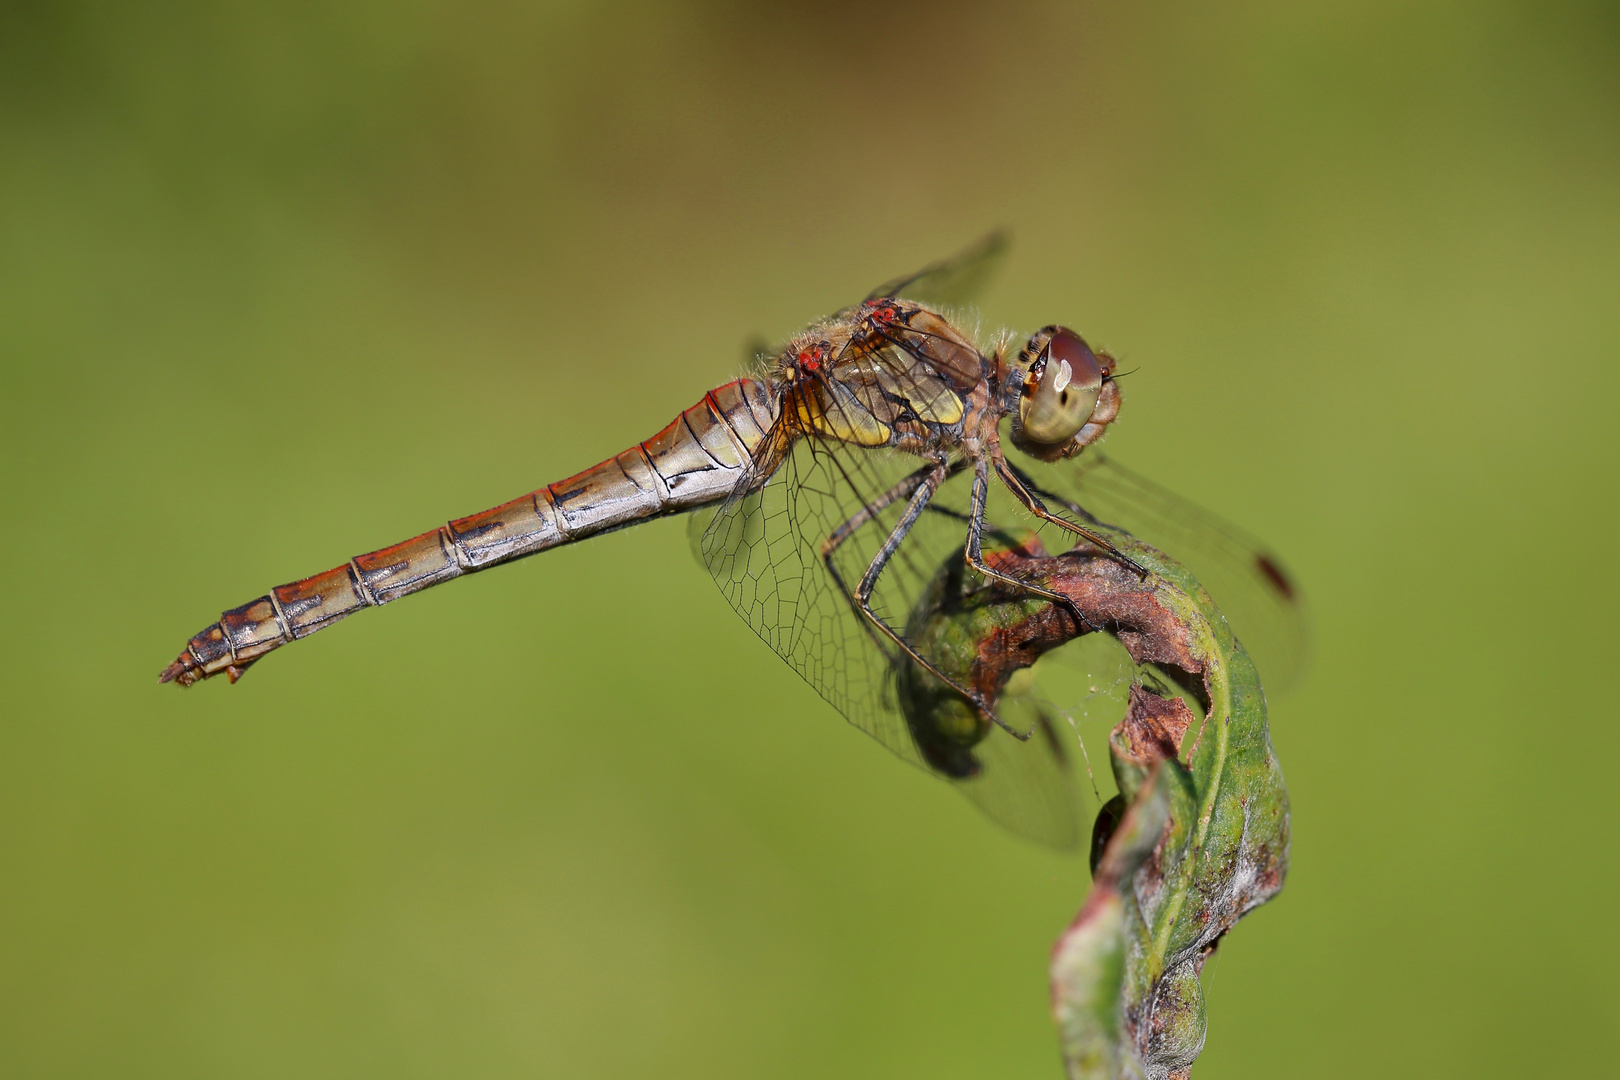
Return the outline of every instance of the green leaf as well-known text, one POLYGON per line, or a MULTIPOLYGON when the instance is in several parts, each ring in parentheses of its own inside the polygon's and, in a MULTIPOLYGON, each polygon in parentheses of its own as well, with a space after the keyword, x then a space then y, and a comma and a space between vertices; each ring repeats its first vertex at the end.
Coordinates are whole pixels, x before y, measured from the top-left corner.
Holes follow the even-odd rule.
MULTIPOLYGON (((1119 1001, 1122 1049, 1137 1060, 1112 1072, 1089 1069, 1065 1028, 1065 1056, 1074 1077, 1185 1076, 1204 1043, 1206 1018, 1198 975, 1220 939, 1244 915, 1281 889, 1288 859, 1289 807, 1281 770, 1269 738, 1265 701, 1258 672, 1205 591, 1186 570, 1163 553, 1120 534, 1111 534, 1119 549, 1151 572, 1152 598, 1184 636, 1175 669, 1200 678, 1188 681, 1205 711, 1202 723, 1177 734, 1175 713, 1188 709, 1186 702, 1134 687, 1127 713, 1109 740, 1114 776, 1130 806, 1169 804, 1168 819, 1152 856, 1131 873, 1121 897, 1125 960, 1119 1001)), ((1080 961, 1085 950, 1069 948, 1067 934, 1054 959, 1052 976, 1055 989, 1069 979, 1064 964, 1080 961)), ((1104 850, 1103 865, 1114 857, 1114 846, 1134 843, 1120 831, 1104 850)))
MULTIPOLYGON (((1109 750, 1121 798, 1099 814, 1093 889, 1054 951, 1051 968, 1054 1009, 1071 1078, 1185 1077, 1205 1042, 1206 1016, 1198 974, 1221 938, 1241 917, 1281 889, 1288 857, 1289 815, 1286 788, 1270 741, 1259 673, 1200 584, 1175 560, 1119 531, 1102 530, 1144 573, 1089 544, 1058 556, 1048 556, 1034 537, 1001 537, 984 555, 995 570, 1069 599, 1074 609, 961 572, 959 560, 947 562, 907 623, 908 634, 946 675, 981 694, 1003 715, 1013 706, 1012 676, 1070 640, 1101 630, 1117 638, 1139 667, 1124 717, 1110 735, 1109 750)), ((912 733, 939 770, 963 779, 966 792, 993 774, 982 765, 1010 745, 1026 756, 1039 753, 1041 737, 1019 744, 940 682, 901 673, 897 685, 912 733)))

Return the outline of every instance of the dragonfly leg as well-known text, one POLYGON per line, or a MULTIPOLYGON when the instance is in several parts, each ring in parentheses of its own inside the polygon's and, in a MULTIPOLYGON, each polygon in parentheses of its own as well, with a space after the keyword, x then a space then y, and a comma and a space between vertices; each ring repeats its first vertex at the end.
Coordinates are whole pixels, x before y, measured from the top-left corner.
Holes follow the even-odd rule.
MULTIPOLYGON (((839 547, 859 530, 872 522, 878 514, 901 499, 910 499, 917 489, 937 468, 939 464, 933 463, 922 467, 902 479, 881 495, 864 505, 861 510, 835 529, 820 545, 820 553, 828 573, 851 605, 855 606, 855 598, 833 560, 833 556, 839 547)), ((867 629, 881 650, 888 653, 885 645, 868 624, 867 629)), ((961 469, 961 463, 954 463, 948 466, 947 479, 961 469)))
POLYGON ((908 476, 833 532, 822 545, 823 558, 830 574, 869 626, 869 631, 885 638, 902 653, 969 701, 993 722, 1021 741, 1027 740, 1031 733, 1016 731, 1001 720, 990 703, 946 674, 920 653, 886 622, 870 605, 870 598, 887 564, 941 486, 956 471, 948 461, 941 460, 908 476), (853 593, 849 591, 833 562, 834 551, 857 529, 871 521, 880 510, 909 495, 906 508, 871 562, 853 593))
POLYGON ((982 557, 981 539, 985 516, 989 482, 988 469, 982 459, 977 463, 973 485, 968 537, 965 553, 967 564, 984 577, 1044 598, 1053 603, 1063 606, 1075 619, 1077 625, 1092 630, 1099 629, 1081 611, 1072 598, 997 570, 987 564, 982 557))
MULTIPOLYGON (((1028 511, 1041 520, 1055 525, 1094 544, 1118 562, 1132 570, 1144 579, 1150 575, 1148 570, 1118 550, 1112 542, 1101 534, 1051 512, 1036 492, 1036 486, 1019 470, 1008 462, 998 446, 991 446, 991 455, 998 477, 1028 511)), ((1081 507, 1071 504, 1065 504, 1074 512, 1089 517, 1081 507)))
MULTIPOLYGON (((927 465, 905 477, 880 496, 863 506, 861 510, 834 530, 821 544, 821 555, 825 561, 855 532, 869 523, 882 511, 900 499, 909 499, 917 489, 936 469, 937 465, 927 465)), ((829 570, 834 569, 829 562, 829 570)))
MULTIPOLYGON (((864 505, 861 510, 835 529, 820 545, 820 553, 827 572, 852 608, 859 609, 856 599, 834 561, 834 556, 839 547, 860 529, 874 521, 879 513, 899 500, 910 498, 937 466, 930 463, 899 481, 886 492, 864 505)), ((868 620, 863 617, 861 624, 876 646, 893 664, 898 659, 890 651, 886 642, 868 620)))

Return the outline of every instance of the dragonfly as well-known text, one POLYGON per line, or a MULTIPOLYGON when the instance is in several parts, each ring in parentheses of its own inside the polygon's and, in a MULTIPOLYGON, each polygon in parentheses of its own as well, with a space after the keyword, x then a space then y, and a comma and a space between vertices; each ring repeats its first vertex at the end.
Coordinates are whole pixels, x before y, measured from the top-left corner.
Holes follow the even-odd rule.
POLYGON ((989 702, 945 673, 908 630, 908 617, 944 567, 962 566, 984 584, 1073 608, 1067 598, 998 568, 993 538, 1030 525, 1068 542, 1114 553, 1104 526, 1117 527, 1183 561, 1213 595, 1264 671, 1286 679, 1303 661, 1302 598, 1280 561, 1246 532, 1102 455, 1095 446, 1119 416, 1123 399, 1116 359, 1064 325, 1050 325, 1026 336, 1004 330, 982 341, 969 331, 966 308, 1006 253, 1005 234, 992 234, 956 256, 884 285, 757 357, 749 374, 712 389, 653 436, 570 478, 291 583, 220 614, 162 671, 159 682, 187 686, 222 673, 233 683, 264 655, 352 615, 457 577, 656 518, 689 513, 692 550, 748 625, 846 719, 907 761, 957 785, 996 822, 1056 848, 1073 848, 1083 834, 1061 738, 1010 723, 989 702), (944 761, 909 727, 897 685, 921 678, 962 697, 981 720, 984 754, 944 761))

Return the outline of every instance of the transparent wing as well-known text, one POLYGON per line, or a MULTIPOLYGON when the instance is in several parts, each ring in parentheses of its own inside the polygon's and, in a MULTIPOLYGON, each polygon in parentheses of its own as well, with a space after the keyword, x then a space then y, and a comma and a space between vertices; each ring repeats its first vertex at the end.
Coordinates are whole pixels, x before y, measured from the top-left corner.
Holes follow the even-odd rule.
POLYGON ((1309 660, 1308 616, 1303 596, 1281 561, 1264 544, 1240 528, 1090 448, 1074 461, 1053 466, 1034 464, 1019 469, 1050 508, 1120 527, 1186 565, 1205 587, 1255 661, 1268 689, 1283 690, 1298 681, 1309 660))
MULTIPOLYGON (((870 559, 905 507, 900 499, 874 511, 874 520, 854 532, 834 559, 845 579, 836 578, 821 555, 821 544, 865 506, 877 507, 883 496, 922 465, 920 460, 884 451, 858 451, 828 440, 802 438, 762 487, 735 496, 712 513, 699 512, 692 521, 695 550, 732 605, 756 633, 850 721, 914 764, 922 763, 894 706, 890 677, 892 659, 857 617, 846 591, 860 581, 859 559, 870 559)), ((892 581, 883 583, 885 594, 902 592, 906 564, 901 562, 892 581)))
POLYGON ((988 234, 956 254, 910 275, 892 280, 880 286, 866 298, 901 297, 936 306, 958 307, 973 303, 995 274, 1010 244, 1009 234, 1003 229, 988 234))
POLYGON ((1073 731, 1052 716, 1031 706, 1029 711, 1036 723, 1030 741, 1021 742, 999 727, 993 727, 976 750, 983 769, 979 776, 956 782, 962 793, 992 820, 1014 832, 1053 848, 1070 851, 1078 847, 1090 818, 1075 771, 1074 760, 1079 745, 1073 731))
MULTIPOLYGON (((905 760, 955 784, 990 817, 1011 830, 1058 848, 1074 848, 1081 838, 1080 811, 1068 754, 1057 734, 1020 741, 994 726, 974 751, 979 765, 974 775, 955 775, 929 763, 919 748, 898 701, 897 675, 906 668, 922 671, 857 612, 850 596, 906 508, 907 484, 929 465, 918 458, 890 451, 859 449, 831 440, 803 438, 761 488, 741 491, 719 509, 696 515, 691 525, 694 549, 733 606, 763 640, 850 721, 905 760), (868 519, 824 557, 824 542, 861 515, 868 519)), ((971 477, 959 474, 950 478, 889 561, 870 598, 872 611, 903 635, 920 598, 945 568, 961 567, 971 477)))
MULTIPOLYGON (((961 307, 973 304, 997 272, 1010 244, 1010 236, 1004 229, 987 234, 956 254, 913 273, 884 283, 867 296, 866 301, 881 298, 904 298, 937 307, 961 307)), ((755 336, 743 344, 744 369, 754 370, 780 350, 762 336, 755 336)))

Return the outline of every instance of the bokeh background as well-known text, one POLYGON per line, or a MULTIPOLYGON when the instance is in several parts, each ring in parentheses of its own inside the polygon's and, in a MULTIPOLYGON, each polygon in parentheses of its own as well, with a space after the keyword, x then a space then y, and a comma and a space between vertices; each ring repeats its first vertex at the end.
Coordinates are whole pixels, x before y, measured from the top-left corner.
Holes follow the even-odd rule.
POLYGON ((1044 977, 1047 948, 1084 897, 1085 866, 1023 844, 847 726, 753 637, 690 558, 681 522, 653 523, 434 590, 283 651, 235 686, 157 687, 157 671, 224 606, 572 473, 649 434, 737 368, 747 338, 780 335, 1001 224, 1018 242, 983 310, 989 324, 1071 323, 1137 367, 1113 452, 1271 540, 1306 584, 1315 616, 1314 670, 1271 714, 1295 809, 1292 873, 1282 897, 1238 926, 1210 967, 1205 1077, 1595 1075, 1612 1068, 1615 724, 1599 689, 1613 665, 1620 269, 1620 23, 1611 4, 1451 3, 1022 4, 44 3, 10 1, 0 11, 0 1066, 6 1077, 1058 1076, 1044 977))

